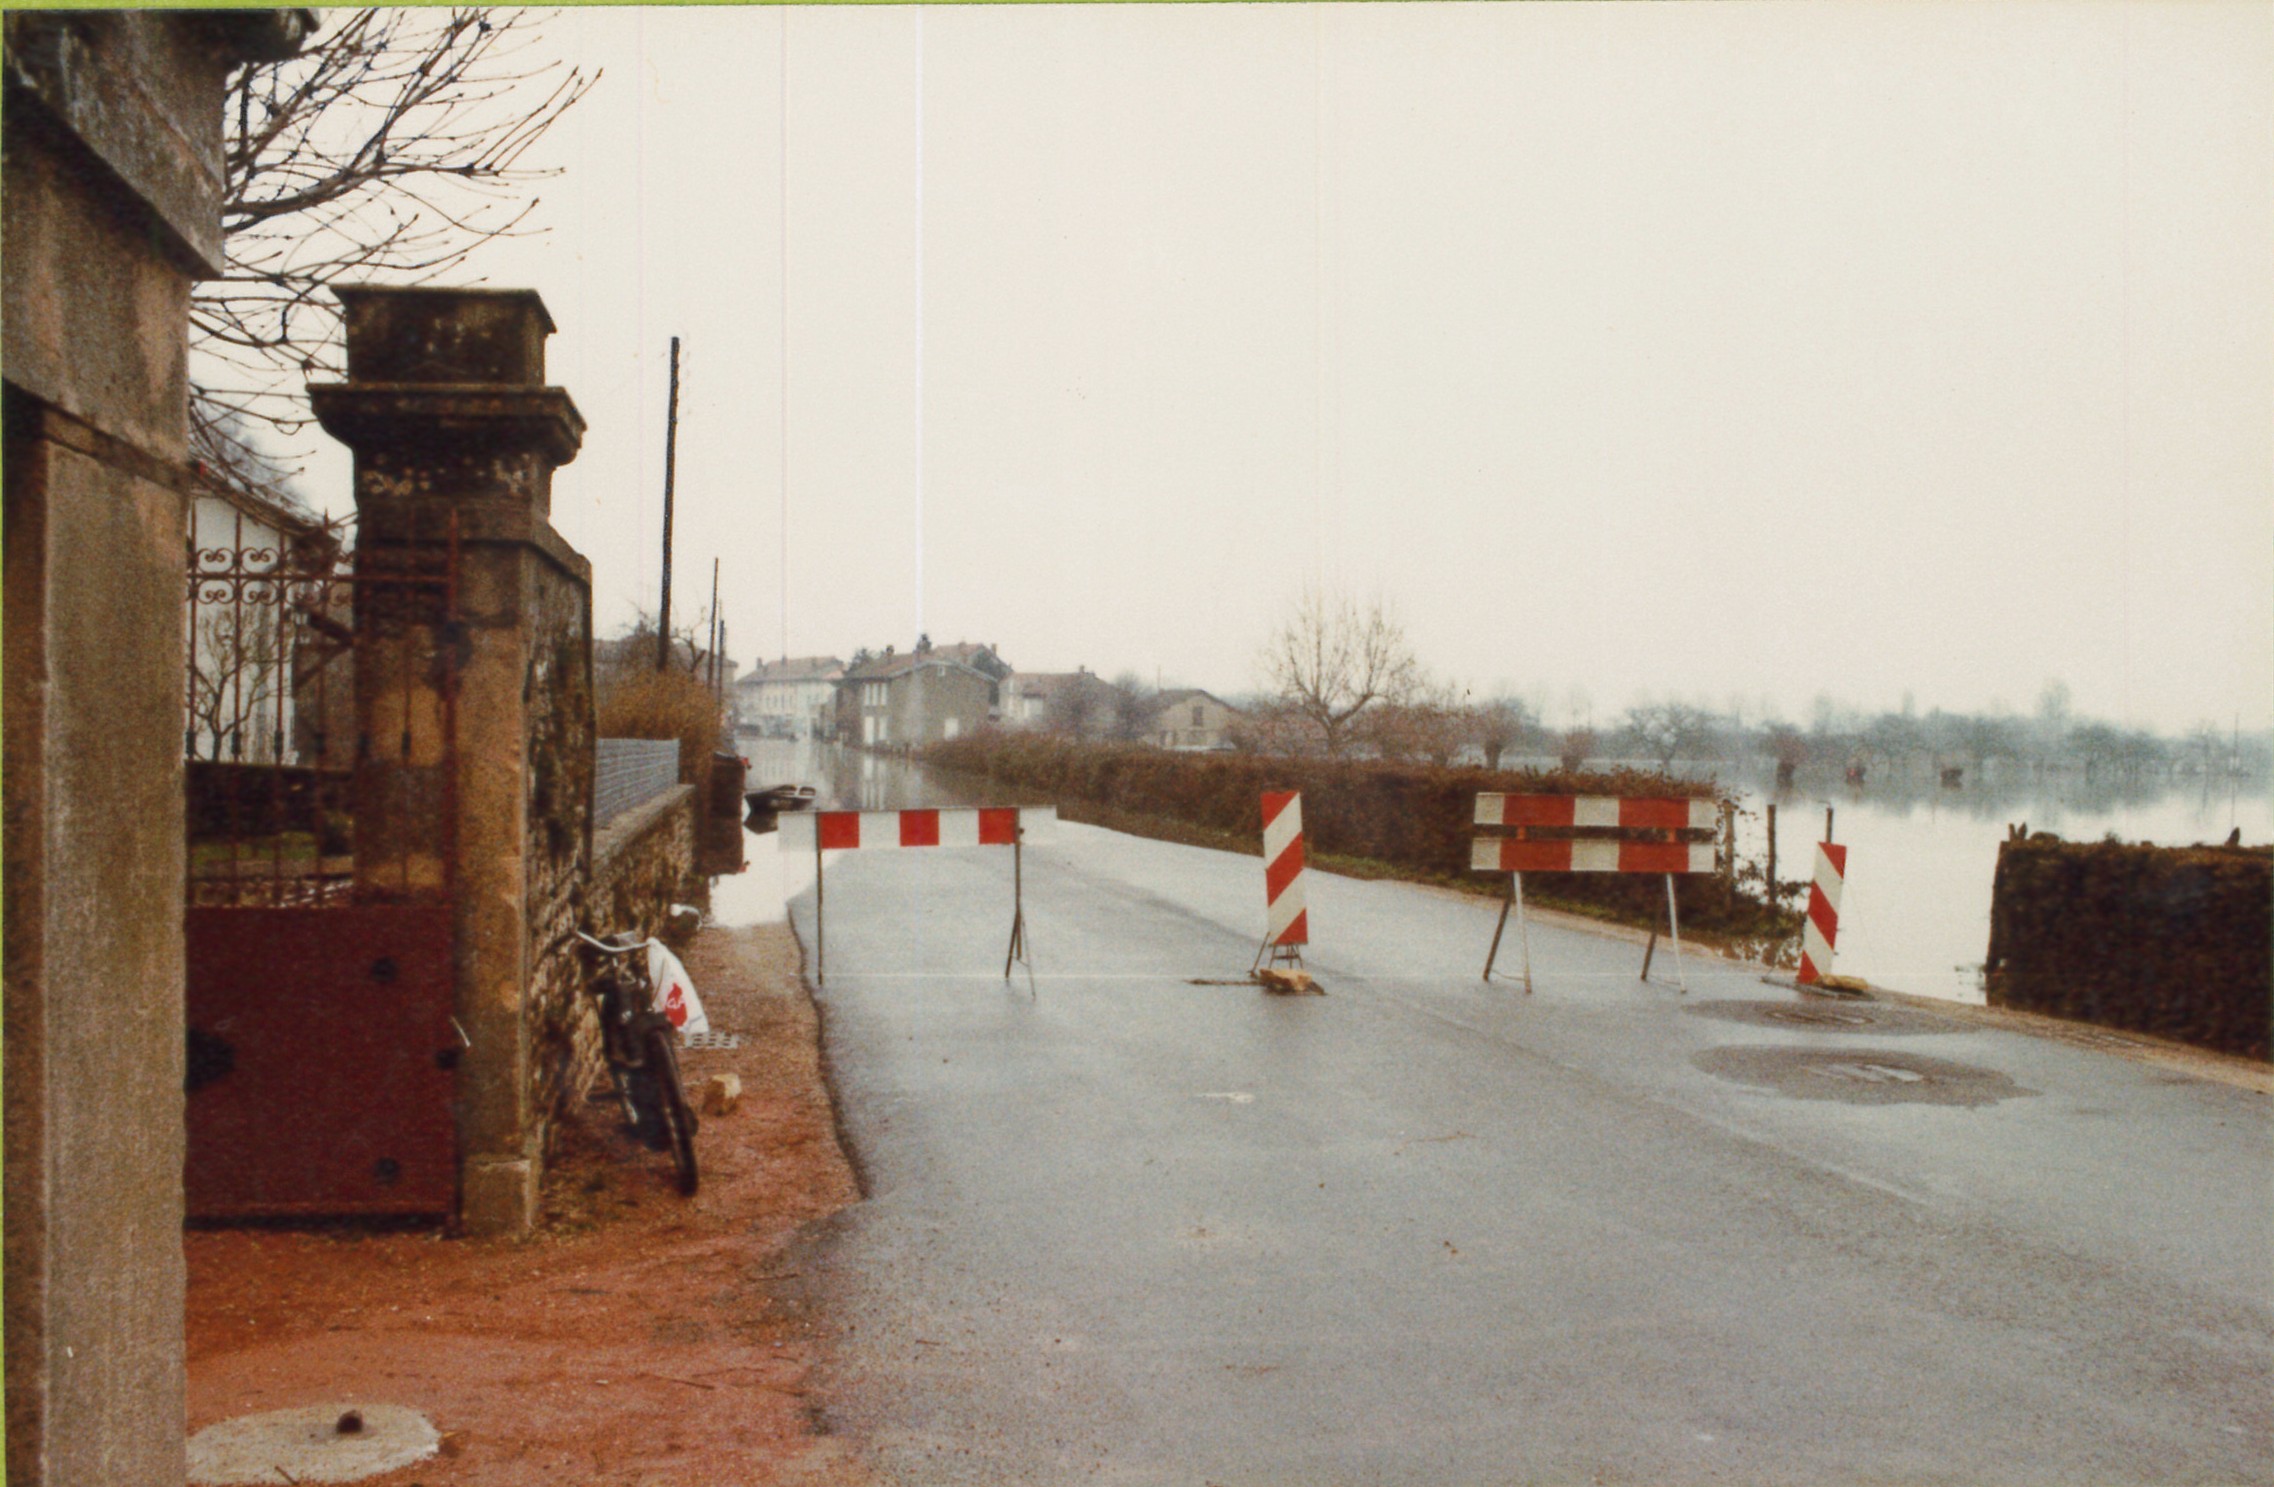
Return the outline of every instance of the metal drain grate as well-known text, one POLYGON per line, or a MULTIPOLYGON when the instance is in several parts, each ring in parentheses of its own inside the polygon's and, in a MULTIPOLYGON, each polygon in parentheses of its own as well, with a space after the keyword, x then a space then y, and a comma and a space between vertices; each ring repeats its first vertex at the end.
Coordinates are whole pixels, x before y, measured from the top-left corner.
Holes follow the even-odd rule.
POLYGON ((693 1034, 682 1034, 683 1047, 692 1050, 720 1050, 735 1049, 743 1046, 740 1034, 713 1031, 693 1034))

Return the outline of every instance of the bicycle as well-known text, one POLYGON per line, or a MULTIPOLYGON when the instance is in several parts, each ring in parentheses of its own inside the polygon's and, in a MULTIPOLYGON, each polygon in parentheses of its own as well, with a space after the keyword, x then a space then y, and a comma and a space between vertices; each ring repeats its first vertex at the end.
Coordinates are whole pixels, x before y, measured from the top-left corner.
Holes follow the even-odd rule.
POLYGON ((699 1174, 693 1142, 700 1122, 686 1098, 677 1060, 678 1034, 666 1014, 654 1008, 654 992, 640 955, 649 942, 622 934, 604 941, 577 929, 576 937, 595 957, 588 989, 598 998, 603 1047, 617 1101, 632 1132, 654 1150, 669 1151, 676 1167, 678 1192, 690 1197, 699 1190, 699 1174))

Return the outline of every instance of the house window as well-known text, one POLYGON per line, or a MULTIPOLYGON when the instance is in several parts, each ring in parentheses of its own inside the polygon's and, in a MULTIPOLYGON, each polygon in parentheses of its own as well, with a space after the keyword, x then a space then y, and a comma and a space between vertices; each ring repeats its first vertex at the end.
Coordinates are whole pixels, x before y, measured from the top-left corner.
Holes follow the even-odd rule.
POLYGON ((944 738, 951 740, 958 736, 959 724, 959 719, 951 715, 944 720, 944 738))
POLYGON ((1203 710, 1201 705, 1193 705, 1191 712, 1191 720, 1193 728, 1199 728, 1203 726, 1203 710))

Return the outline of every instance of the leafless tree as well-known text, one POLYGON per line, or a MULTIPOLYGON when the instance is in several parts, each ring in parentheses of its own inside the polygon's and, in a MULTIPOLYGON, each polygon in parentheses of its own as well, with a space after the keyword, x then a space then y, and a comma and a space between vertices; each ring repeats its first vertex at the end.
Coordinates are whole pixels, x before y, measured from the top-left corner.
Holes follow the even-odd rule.
POLYGON ((1154 689, 1137 673, 1130 671, 1117 675, 1110 684, 1112 692, 1112 715, 1107 736, 1117 742, 1137 742, 1146 739, 1156 705, 1154 689))
POLYGON ((1121 699, 1112 686, 1092 673, 1078 671, 1059 682, 1050 694, 1046 711, 1046 724, 1050 731, 1084 741, 1116 737, 1125 709, 1121 699))
POLYGON ((1278 698, 1252 701, 1227 727, 1227 740, 1233 749, 1245 753, 1265 755, 1302 755, 1316 752, 1319 746, 1317 732, 1308 719, 1278 698))
POLYGON ((1261 655, 1261 669, 1268 687, 1315 728, 1326 753, 1339 756, 1354 742, 1354 723, 1368 709, 1381 703, 1406 701, 1420 679, 1419 667, 1400 626, 1380 599, 1363 604, 1345 593, 1307 588, 1261 655))
POLYGON ((1538 724, 1538 718, 1529 705, 1521 699, 1503 696, 1490 699, 1478 706, 1471 715, 1470 727, 1473 740, 1482 751, 1487 768, 1498 770, 1505 753, 1521 746, 1538 724))
POLYGON ((1384 758, 1398 760, 1421 758, 1441 768, 1450 765, 1457 754, 1473 740, 1473 716, 1465 705, 1464 694, 1452 684, 1419 676, 1401 697, 1386 699, 1368 711, 1355 726, 1354 734, 1376 747, 1384 758))
POLYGON ((1712 739, 1713 719, 1705 710, 1685 703, 1670 701, 1661 703, 1647 703, 1628 709, 1627 730, 1636 741, 1659 761, 1661 772, 1669 772, 1674 759, 1686 754, 1693 755, 1712 739))
POLYGON ((193 445, 199 456, 233 472, 258 452, 248 436, 264 424, 289 438, 308 423, 302 387, 309 373, 337 373, 336 307, 322 291, 342 280, 429 282, 460 267, 483 242, 521 233, 536 202, 527 186, 552 172, 523 166, 524 154, 598 79, 578 69, 529 57, 534 28, 529 12, 413 8, 334 11, 314 42, 292 59, 242 64, 229 79, 223 215, 227 276, 198 290, 192 301, 192 338, 202 355, 191 411, 193 445))

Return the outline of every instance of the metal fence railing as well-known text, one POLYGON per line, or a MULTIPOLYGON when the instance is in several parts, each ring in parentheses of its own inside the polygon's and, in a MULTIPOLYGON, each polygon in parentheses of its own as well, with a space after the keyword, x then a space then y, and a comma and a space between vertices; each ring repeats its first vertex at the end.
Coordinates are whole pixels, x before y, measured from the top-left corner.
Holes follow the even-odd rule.
POLYGON ((594 791, 593 826, 602 827, 614 817, 673 788, 678 782, 679 743, 675 740, 621 739, 603 738, 596 741, 596 767, 594 791))

